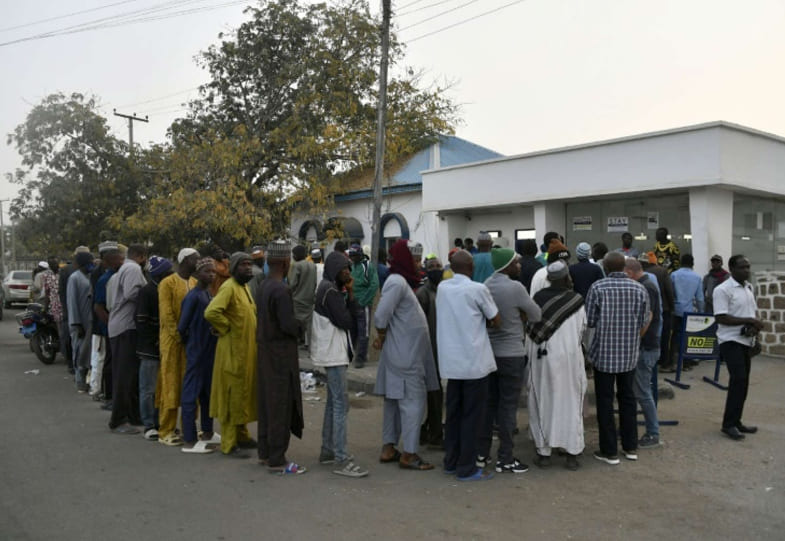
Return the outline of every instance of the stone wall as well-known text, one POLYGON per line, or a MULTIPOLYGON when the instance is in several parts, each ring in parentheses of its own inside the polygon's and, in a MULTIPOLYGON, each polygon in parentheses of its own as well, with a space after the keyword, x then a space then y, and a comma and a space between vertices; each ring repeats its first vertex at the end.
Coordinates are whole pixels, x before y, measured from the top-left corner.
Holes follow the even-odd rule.
POLYGON ((764 322, 764 328, 760 336, 763 353, 775 356, 785 357, 785 272, 781 271, 755 272, 756 284, 756 294, 759 316, 764 322))

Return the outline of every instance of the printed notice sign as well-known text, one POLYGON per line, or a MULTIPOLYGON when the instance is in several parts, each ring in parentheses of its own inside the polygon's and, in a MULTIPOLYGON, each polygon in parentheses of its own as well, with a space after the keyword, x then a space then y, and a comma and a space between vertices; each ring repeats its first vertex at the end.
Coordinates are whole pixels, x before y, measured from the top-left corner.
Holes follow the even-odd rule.
POLYGON ((578 216, 573 218, 573 231, 592 231, 592 216, 578 216))
POLYGON ((625 216, 620 217, 608 217, 607 222, 607 230, 609 233, 616 232, 627 232, 629 227, 629 217, 625 216))

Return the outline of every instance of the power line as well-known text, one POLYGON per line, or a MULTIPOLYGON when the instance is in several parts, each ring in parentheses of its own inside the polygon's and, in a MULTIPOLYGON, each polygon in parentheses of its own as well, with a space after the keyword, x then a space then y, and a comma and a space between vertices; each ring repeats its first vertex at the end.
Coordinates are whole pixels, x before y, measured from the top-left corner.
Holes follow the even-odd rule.
POLYGON ((179 11, 171 11, 167 13, 159 13, 181 6, 206 1, 204 0, 171 0, 154 6, 105 17, 74 25, 1 43, 0 47, 22 42, 48 38, 56 36, 76 33, 98 29, 115 27, 130 24, 179 16, 202 11, 207 11, 241 3, 245 3, 246 0, 230 2, 179 11), (151 15, 151 17, 143 17, 151 15))
POLYGON ((135 102, 118 106, 118 107, 123 108, 135 107, 136 106, 155 102, 164 100, 173 97, 192 92, 200 88, 200 86, 196 86, 191 88, 169 94, 160 97, 137 102, 135 102))
POLYGON ((480 0, 470 0, 470 1, 450 9, 446 10, 424 19, 399 29, 399 31, 406 30, 432 20, 442 16, 466 7, 479 1, 480 0))
POLYGON ((456 27, 483 17, 497 12, 527 0, 517 0, 512 2, 488 11, 441 28, 405 41, 407 43, 411 43, 456 27))
POLYGON ((83 14, 97 11, 120 5, 140 1, 138 0, 124 0, 121 1, 75 12, 68 13, 61 15, 33 21, 15 26, 0 28, 0 32, 4 32, 28 27, 44 23, 71 17, 83 14))
POLYGON ((406 16, 413 13, 421 11, 444 4, 455 0, 441 0, 441 1, 431 4, 417 8, 401 13, 396 13, 395 16, 400 17, 406 16))
POLYGON ((425 0, 413 0, 413 1, 406 4, 400 7, 399 9, 403 9, 416 4, 425 0))

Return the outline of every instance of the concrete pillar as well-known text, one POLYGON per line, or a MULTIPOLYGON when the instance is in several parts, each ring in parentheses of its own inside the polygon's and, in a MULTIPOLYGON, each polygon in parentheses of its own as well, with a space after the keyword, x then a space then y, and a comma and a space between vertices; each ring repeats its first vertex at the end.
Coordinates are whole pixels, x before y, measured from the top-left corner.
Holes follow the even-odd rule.
POLYGON ((534 224, 536 235, 536 241, 539 246, 542 242, 543 235, 547 232, 552 231, 557 232, 566 238, 566 221, 565 212, 566 214, 565 204, 561 202, 549 201, 550 202, 534 203, 534 224))
POLYGON ((733 192, 723 188, 711 186, 689 189, 689 206, 693 256, 695 260, 695 272, 702 276, 707 273, 710 266, 709 258, 715 253, 722 256, 726 269, 728 260, 731 256, 733 227, 733 192))

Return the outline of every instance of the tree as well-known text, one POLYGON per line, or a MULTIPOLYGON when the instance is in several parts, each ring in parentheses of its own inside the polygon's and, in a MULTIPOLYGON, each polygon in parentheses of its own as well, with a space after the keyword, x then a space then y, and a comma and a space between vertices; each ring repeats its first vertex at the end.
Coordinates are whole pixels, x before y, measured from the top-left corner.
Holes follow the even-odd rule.
MULTIPOLYGON (((331 180, 336 174, 371 165, 374 159, 379 43, 379 23, 371 17, 366 0, 349 0, 335 4, 302 5, 296 0, 262 1, 259 7, 247 8, 250 18, 229 37, 201 54, 199 62, 210 72, 211 81, 201 88, 201 98, 192 102, 189 115, 172 126, 171 133, 174 146, 202 145, 217 137, 236 138, 238 131, 253 143, 238 148, 236 174, 232 177, 234 185, 245 190, 251 206, 262 209, 273 235, 287 233, 293 208, 306 212, 324 209, 330 200, 331 180)), ((440 133, 451 133, 457 109, 438 88, 428 90, 418 89, 419 78, 391 79, 388 138, 388 162, 422 148, 435 141, 440 133)), ((402 49, 393 38, 391 61, 402 58, 402 49)))
POLYGON ((41 253, 71 253, 76 245, 83 244, 95 245, 99 240, 99 232, 107 228, 109 215, 118 209, 126 215, 136 212, 146 179, 141 170, 126 158, 127 145, 110 134, 106 120, 97 111, 96 99, 75 93, 68 96, 58 93, 46 97, 8 137, 7 143, 15 145, 22 158, 22 167, 7 175, 8 179, 23 186, 11 207, 12 217, 18 222, 17 237, 29 250, 41 253))

